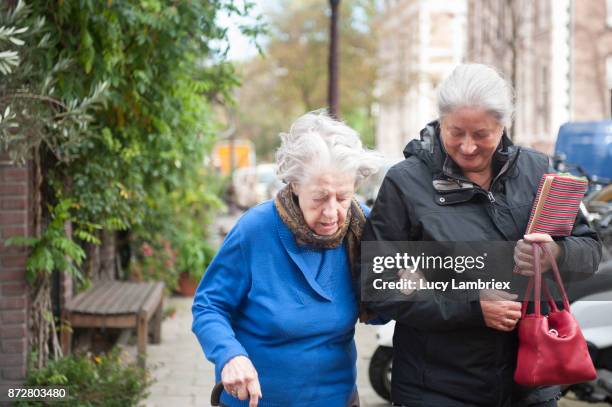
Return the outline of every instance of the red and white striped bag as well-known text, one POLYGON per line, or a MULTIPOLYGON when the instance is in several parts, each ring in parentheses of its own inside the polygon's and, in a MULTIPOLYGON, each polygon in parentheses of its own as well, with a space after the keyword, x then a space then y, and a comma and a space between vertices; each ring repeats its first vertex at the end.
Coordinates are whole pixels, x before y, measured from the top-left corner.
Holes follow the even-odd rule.
POLYGON ((532 209, 529 222, 527 228, 526 234, 535 233, 545 233, 555 237, 570 236, 578 212, 581 201, 588 187, 588 181, 584 178, 570 175, 554 174, 544 174, 540 182, 537 194, 532 209))
MULTIPOLYGON (((578 177, 566 174, 544 174, 541 179, 536 196, 531 211, 529 222, 525 234, 536 233, 545 233, 555 237, 570 236, 580 205, 581 201, 584 196, 588 186, 588 181, 583 177, 578 177)), ((516 265, 513 272, 518 272, 516 265)))

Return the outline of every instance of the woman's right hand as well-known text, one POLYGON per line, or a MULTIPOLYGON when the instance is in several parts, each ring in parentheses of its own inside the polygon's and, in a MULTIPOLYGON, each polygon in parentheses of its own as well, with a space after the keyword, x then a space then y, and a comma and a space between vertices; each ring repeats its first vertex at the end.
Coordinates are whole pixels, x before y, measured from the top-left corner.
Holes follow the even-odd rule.
POLYGON ((500 331, 509 332, 513 330, 521 316, 521 303, 513 300, 517 299, 517 294, 512 294, 497 290, 482 290, 480 293, 480 303, 486 326, 500 331))
POLYGON ((257 372, 254 367, 249 358, 241 355, 233 358, 223 367, 221 374, 221 378, 225 391, 229 394, 241 400, 250 399, 249 407, 256 407, 260 398, 262 398, 261 390, 257 372))

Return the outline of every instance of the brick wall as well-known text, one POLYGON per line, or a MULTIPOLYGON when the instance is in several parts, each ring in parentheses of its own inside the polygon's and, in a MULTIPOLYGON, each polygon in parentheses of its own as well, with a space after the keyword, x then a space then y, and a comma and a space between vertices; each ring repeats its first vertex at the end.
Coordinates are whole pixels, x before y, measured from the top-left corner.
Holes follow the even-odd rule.
POLYGON ((32 218, 31 203, 29 197, 31 193, 31 166, 27 165, 21 167, 8 165, 6 156, 0 155, 0 384, 20 381, 25 377, 28 348, 28 317, 27 313, 29 297, 28 288, 25 281, 25 268, 27 253, 25 249, 16 247, 7 247, 4 243, 7 238, 14 236, 23 236, 31 234, 32 218))

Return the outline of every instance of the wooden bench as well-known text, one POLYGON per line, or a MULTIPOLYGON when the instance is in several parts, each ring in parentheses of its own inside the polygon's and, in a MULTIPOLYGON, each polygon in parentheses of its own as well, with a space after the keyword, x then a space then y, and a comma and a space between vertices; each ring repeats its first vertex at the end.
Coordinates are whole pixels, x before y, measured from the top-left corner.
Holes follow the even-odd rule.
POLYGON ((152 324, 152 343, 159 343, 161 339, 161 323, 163 311, 163 298, 164 282, 139 282, 109 281, 100 283, 76 296, 67 303, 62 313, 63 322, 68 324, 71 328, 61 330, 61 343, 64 354, 69 354, 71 350, 72 334, 72 328, 79 327, 133 328, 137 330, 137 344, 139 364, 144 367, 150 319, 152 324))

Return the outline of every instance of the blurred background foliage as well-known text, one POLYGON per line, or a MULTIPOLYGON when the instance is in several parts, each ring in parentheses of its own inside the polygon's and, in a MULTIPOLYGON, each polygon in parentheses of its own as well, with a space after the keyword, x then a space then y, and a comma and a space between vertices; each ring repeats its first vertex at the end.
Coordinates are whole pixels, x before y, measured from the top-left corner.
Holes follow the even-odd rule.
MULTIPOLYGON (((287 130, 294 119, 305 112, 326 107, 327 103, 327 71, 329 40, 329 6, 318 0, 281 0, 277 2, 264 2, 268 7, 265 11, 268 33, 262 41, 263 54, 243 61, 237 65, 238 72, 243 76, 242 85, 236 89, 236 135, 254 141, 259 162, 273 161, 275 149, 279 144, 278 132, 287 130)), ((339 51, 340 77, 340 117, 361 134, 366 145, 373 147, 375 124, 372 109, 374 102, 373 92, 376 76, 376 37, 373 28, 376 9, 374 0, 345 0, 340 3, 339 35, 341 39, 339 51)))

